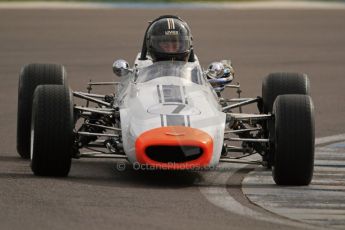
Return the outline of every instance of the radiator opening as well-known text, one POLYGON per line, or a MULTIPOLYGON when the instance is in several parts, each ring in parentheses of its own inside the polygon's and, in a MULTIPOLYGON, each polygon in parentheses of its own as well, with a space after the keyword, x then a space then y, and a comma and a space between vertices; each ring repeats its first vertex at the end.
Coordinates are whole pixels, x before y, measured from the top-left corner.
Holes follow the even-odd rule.
POLYGON ((152 160, 163 163, 181 163, 190 161, 198 159, 203 153, 203 149, 197 146, 170 146, 158 145, 154 145, 146 148, 145 151, 146 155, 152 160))

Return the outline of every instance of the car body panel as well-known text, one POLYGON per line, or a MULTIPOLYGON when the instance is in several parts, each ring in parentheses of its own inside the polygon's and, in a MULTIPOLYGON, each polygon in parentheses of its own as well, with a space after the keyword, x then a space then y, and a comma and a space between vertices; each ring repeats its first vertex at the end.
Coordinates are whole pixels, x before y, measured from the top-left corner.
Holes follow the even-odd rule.
POLYGON ((169 62, 154 63, 147 61, 143 64, 136 60, 136 74, 125 76, 122 81, 117 98, 117 104, 120 109, 120 115, 123 144, 124 150, 130 162, 138 162, 137 156, 136 145, 137 138, 145 132, 162 127, 188 127, 199 130, 206 133, 212 138, 213 146, 212 155, 206 166, 215 166, 219 161, 223 144, 226 114, 221 111, 221 107, 218 102, 218 98, 210 85, 203 77, 200 65, 197 61, 193 63, 167 61, 169 62), (173 71, 176 76, 171 76, 170 68, 173 71), (189 74, 191 71, 198 74, 189 74), (195 76, 200 79, 195 80, 195 76))

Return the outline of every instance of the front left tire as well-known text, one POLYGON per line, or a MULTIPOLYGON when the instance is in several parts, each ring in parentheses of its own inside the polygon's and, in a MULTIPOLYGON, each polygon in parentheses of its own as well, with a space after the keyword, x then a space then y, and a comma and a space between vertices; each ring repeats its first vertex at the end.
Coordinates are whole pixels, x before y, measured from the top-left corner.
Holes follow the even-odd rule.
POLYGON ((73 138, 73 129, 74 125, 73 116, 73 105, 72 96, 70 90, 64 86, 60 85, 41 85, 36 88, 34 95, 31 128, 31 168, 35 175, 44 176, 54 176, 63 177, 68 175, 71 165, 73 138))

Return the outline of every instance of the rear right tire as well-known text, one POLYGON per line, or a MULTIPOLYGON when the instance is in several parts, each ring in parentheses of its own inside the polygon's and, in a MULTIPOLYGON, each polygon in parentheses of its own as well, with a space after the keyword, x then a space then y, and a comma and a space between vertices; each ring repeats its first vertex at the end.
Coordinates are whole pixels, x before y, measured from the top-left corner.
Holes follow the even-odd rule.
POLYGON ((73 137, 73 129, 74 125, 73 116, 73 104, 70 90, 64 86, 60 85, 43 85, 37 87, 34 94, 32 120, 31 125, 31 168, 35 175, 46 176, 67 176, 70 170, 72 153, 73 137))

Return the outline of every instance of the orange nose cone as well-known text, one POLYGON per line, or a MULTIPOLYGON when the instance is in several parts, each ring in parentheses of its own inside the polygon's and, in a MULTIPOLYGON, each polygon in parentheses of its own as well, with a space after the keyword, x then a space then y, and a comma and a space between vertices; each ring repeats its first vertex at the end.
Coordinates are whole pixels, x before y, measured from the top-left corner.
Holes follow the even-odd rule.
POLYGON ((167 127, 163 127, 152 129, 141 134, 137 139, 135 144, 137 161, 142 164, 146 164, 161 169, 169 169, 173 170, 180 169, 192 169, 198 167, 205 167, 210 163, 213 151, 213 138, 205 132, 194 128, 179 126, 169 126, 167 127))

